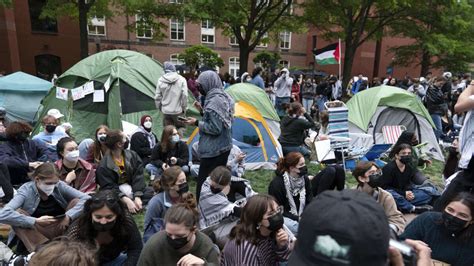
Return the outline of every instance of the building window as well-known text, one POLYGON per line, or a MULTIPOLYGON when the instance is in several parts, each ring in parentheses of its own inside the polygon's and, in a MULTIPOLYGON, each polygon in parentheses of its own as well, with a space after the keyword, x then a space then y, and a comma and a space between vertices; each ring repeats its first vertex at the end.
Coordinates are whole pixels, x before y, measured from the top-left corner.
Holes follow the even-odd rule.
POLYGON ((40 19, 41 12, 44 7, 46 3, 46 0, 30 0, 28 1, 29 5, 29 9, 31 26, 31 30, 33 31, 40 32, 45 32, 56 33, 58 32, 57 23, 57 19, 45 18, 40 19))
POLYGON ((47 80, 51 80, 55 73, 58 77, 62 72, 61 67, 61 58, 55 55, 49 54, 41 54, 43 55, 39 55, 35 56, 35 60, 36 74, 39 77, 47 80))
POLYGON ((170 62, 175 65, 181 65, 185 64, 185 62, 181 60, 179 60, 179 54, 171 54, 170 57, 170 62))
MULTIPOLYGON (((267 32, 261 37, 261 41, 257 46, 257 47, 261 47, 263 48, 268 47, 268 42, 262 42, 262 40, 266 39, 268 39, 268 32, 267 32)), ((255 34, 258 35, 258 32, 255 34)), ((267 41, 269 40, 265 40, 267 41)))
POLYGON ((144 18, 137 14, 135 17, 136 19, 136 37, 138 38, 145 39, 149 39, 153 38, 153 30, 151 26, 146 22, 144 18))
POLYGON ((290 62, 286 60, 280 60, 279 63, 280 66, 281 64, 281 67, 286 68, 288 69, 290 66, 290 62))
POLYGON ((237 78, 239 75, 239 68, 240 62, 238 57, 230 57, 229 60, 229 74, 235 78, 237 78))
POLYGON ((105 18, 106 17, 101 17, 99 18, 95 16, 89 21, 88 26, 88 34, 91 35, 97 35, 104 36, 106 35, 105 18))
POLYGON ((183 2, 183 0, 169 0, 169 3, 178 4, 182 4, 183 2))
POLYGON ((230 38, 229 36, 229 44, 232 45, 238 45, 237 38, 235 36, 231 36, 230 38))
POLYGON ((291 32, 290 32, 284 31, 286 32, 280 32, 280 48, 283 49, 290 49, 291 47, 291 32))
POLYGON ((201 30, 201 42, 204 43, 214 43, 215 41, 215 28, 213 24, 210 20, 204 20, 202 21, 201 30))
MULTIPOLYGON (((285 12, 287 15, 291 15, 293 12, 293 7, 292 2, 289 7, 285 10, 285 12)), ((287 5, 288 4, 288 0, 284 0, 283 3, 285 5, 287 5)))
POLYGON ((170 29, 171 33, 170 34, 170 38, 171 40, 184 41, 185 39, 185 27, 184 22, 183 20, 175 19, 171 19, 170 22, 170 29))

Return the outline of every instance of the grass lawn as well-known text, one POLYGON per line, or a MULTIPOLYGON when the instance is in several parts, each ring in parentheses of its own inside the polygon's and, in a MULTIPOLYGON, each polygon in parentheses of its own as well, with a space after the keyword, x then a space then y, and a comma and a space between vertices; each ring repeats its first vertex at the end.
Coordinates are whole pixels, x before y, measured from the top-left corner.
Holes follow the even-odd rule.
MULTIPOLYGON (((246 171, 245 176, 251 183, 254 190, 259 193, 267 193, 268 186, 270 182, 274 176, 274 171, 268 170, 258 170, 254 171, 246 171)), ((436 185, 441 189, 443 188, 442 172, 444 165, 442 162, 436 161, 434 159, 432 165, 421 171, 436 185)), ((354 188, 357 184, 354 177, 348 172, 346 175, 346 188, 354 188)), ((144 212, 135 215, 135 220, 141 232, 143 232, 144 212)), ((318 164, 308 163, 308 170, 311 175, 317 174, 320 168, 318 164)), ((189 179, 188 181, 191 192, 195 192, 196 183, 194 179, 189 179)))

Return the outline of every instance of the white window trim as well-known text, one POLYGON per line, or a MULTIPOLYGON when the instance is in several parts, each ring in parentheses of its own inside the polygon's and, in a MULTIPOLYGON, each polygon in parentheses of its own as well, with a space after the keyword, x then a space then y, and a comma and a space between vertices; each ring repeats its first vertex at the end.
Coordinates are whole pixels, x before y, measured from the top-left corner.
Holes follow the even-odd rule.
POLYGON ((229 37, 229 45, 234 46, 238 46, 237 38, 235 36, 233 37, 229 37), (234 37, 236 42, 234 43, 233 44, 232 40, 234 37))
POLYGON ((279 44, 279 48, 284 50, 288 50, 291 49, 291 41, 292 33, 287 31, 283 31, 285 32, 280 32, 279 44), (281 34, 283 33, 288 33, 288 48, 286 47, 282 47, 282 43, 283 43, 281 34))
MULTIPOLYGON (((261 42, 255 47, 262 48, 267 48, 268 46, 268 41, 267 43, 263 43, 261 42)), ((262 37, 261 39, 266 38, 268 38, 268 32, 266 32, 262 37)), ((259 32, 255 33, 258 34, 258 33, 259 32)))
POLYGON ((185 21, 183 20, 175 19, 171 19, 169 20, 170 26, 170 36, 169 36, 171 41, 181 41, 181 42, 186 40, 186 28, 185 21), (183 26, 183 39, 172 39, 172 26, 173 20, 177 20, 176 21, 182 22, 183 26))
POLYGON ((239 57, 229 57, 229 74, 233 75, 235 77, 233 78, 238 78, 238 74, 240 63, 239 57), (232 72, 235 72, 235 74, 232 74, 232 72))
MULTIPOLYGON (((216 39, 215 32, 215 27, 209 28, 210 27, 203 28, 202 23, 203 25, 203 20, 201 23, 201 43, 203 43, 214 44, 216 39), (211 36, 213 36, 213 41, 211 42, 207 41, 203 41, 203 37, 204 35, 211 36)), ((209 20, 206 20, 206 26, 210 25, 209 24, 209 20)))
POLYGON ((289 69, 290 67, 290 61, 289 60, 283 60, 283 59, 278 62, 278 63, 284 67, 289 69), (284 62, 285 61, 287 62, 287 66, 283 66, 285 65, 280 62, 284 62))
POLYGON ((185 64, 185 62, 178 59, 179 55, 180 54, 176 53, 174 54, 170 54, 170 58, 169 56, 170 62, 171 62, 175 65, 180 65, 185 64))
POLYGON ((151 27, 150 26, 151 33, 151 37, 145 36, 140 36, 138 33, 138 29, 137 31, 139 19, 139 14, 137 14, 135 15, 136 27, 136 38, 141 39, 152 39, 154 34, 153 28, 151 27))
POLYGON ((102 18, 97 18, 97 16, 94 16, 88 23, 87 27, 88 35, 97 36, 106 36, 106 21, 105 16, 100 17, 102 18), (103 27, 104 29, 104 34, 97 33, 97 27, 103 27), (89 30, 89 26, 91 26, 95 27, 96 30, 95 33, 90 32, 89 30), (102 24, 104 25, 99 25, 102 24))

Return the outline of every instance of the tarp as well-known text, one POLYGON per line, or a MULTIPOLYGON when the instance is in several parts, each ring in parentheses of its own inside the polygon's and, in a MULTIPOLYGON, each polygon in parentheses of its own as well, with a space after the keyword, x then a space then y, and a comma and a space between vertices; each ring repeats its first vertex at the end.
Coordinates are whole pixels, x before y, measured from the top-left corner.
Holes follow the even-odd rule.
MULTIPOLYGON (((153 120, 153 131, 159 136, 162 131, 162 114, 155 107, 154 98, 156 84, 160 76, 164 74, 162 66, 159 62, 147 56, 137 52, 125 50, 109 50, 92 55, 80 61, 60 76, 55 85, 43 100, 38 113, 39 118, 44 116, 49 109, 54 108, 59 109, 65 116, 64 121, 70 122, 73 126, 72 133, 78 140, 93 137, 95 129, 103 123, 113 129, 123 129, 123 121, 133 124, 138 126, 140 117, 145 114, 152 116, 153 120), (89 94, 82 98, 73 100, 71 90, 66 101, 56 97, 56 89, 61 88, 73 89, 81 87, 90 81, 94 81, 94 91, 104 90, 105 94, 104 102, 93 102, 93 94, 89 94), (105 92, 106 84, 110 84, 110 88, 105 92)), ((188 115, 199 113, 192 105, 194 98, 190 95, 188 103, 188 115)), ((35 132, 39 130, 37 125, 35 132)))
POLYGON ((414 113, 426 118, 434 129, 435 126, 427 110, 422 103, 414 94, 400 88, 383 85, 371 88, 358 93, 347 102, 347 106, 349 110, 349 121, 363 130, 367 131, 370 121, 378 106, 387 106, 407 109, 414 113))
POLYGON ((23 72, 17 72, 0 78, 0 106, 4 107, 7 111, 7 118, 9 121, 22 120, 32 123, 34 121, 35 115, 41 100, 45 96, 52 85, 52 83, 43 79, 37 77, 23 72))

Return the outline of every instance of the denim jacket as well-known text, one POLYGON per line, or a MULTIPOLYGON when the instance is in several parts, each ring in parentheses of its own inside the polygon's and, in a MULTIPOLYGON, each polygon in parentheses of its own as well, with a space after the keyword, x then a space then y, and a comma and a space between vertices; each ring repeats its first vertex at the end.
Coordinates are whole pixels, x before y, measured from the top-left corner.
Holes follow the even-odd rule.
POLYGON ((205 112, 202 121, 199 122, 199 132, 200 134, 198 151, 199 151, 200 158, 210 158, 218 156, 232 149, 232 128, 227 128, 217 115, 211 112, 205 112))
POLYGON ((154 196, 148 203, 147 209, 144 220, 144 233, 143 237, 145 244, 148 239, 156 233, 164 228, 164 217, 167 211, 172 205, 172 204, 168 191, 164 191, 154 196))
MULTIPOLYGON (((19 207, 30 215, 34 213, 40 202, 40 196, 34 181, 30 181, 21 186, 18 190, 16 195, 13 198, 4 208, 0 210, 0 223, 2 223, 20 227, 31 228, 35 225, 36 219, 35 217, 24 215, 16 211, 19 207)), ((82 212, 84 204, 90 197, 90 196, 71 187, 62 181, 59 181, 54 190, 52 195, 62 208, 66 209, 67 206, 71 200, 78 198, 79 200, 75 206, 66 212, 66 215, 70 217, 73 220, 79 217, 82 212)))

